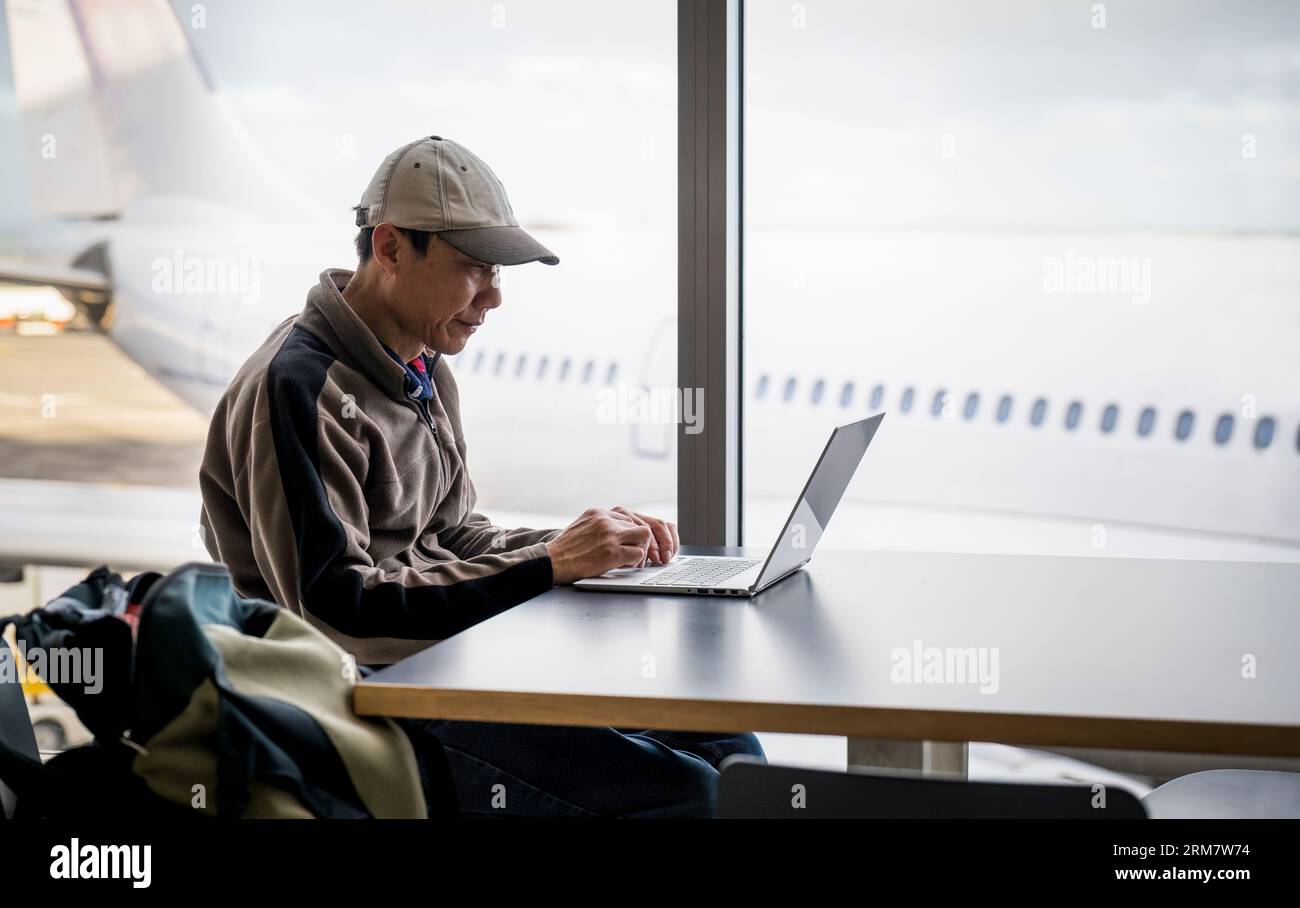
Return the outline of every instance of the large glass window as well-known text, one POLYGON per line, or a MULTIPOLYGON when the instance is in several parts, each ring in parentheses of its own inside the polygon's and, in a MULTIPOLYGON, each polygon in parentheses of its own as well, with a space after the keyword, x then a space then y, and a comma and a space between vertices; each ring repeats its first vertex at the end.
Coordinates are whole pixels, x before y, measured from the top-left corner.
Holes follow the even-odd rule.
MULTIPOLYGON (((323 0, 295 3, 170 1, 166 4, 79 4, 10 2, 0 14, 0 195, 4 202, 3 257, 49 271, 74 265, 110 276, 113 303, 87 291, 79 312, 52 287, 0 287, 0 525, 31 554, 47 539, 60 560, 159 570, 208 555, 197 532, 198 470, 213 406, 241 364, 280 322, 298 312, 323 269, 355 267, 353 207, 386 154, 415 138, 436 134, 456 140, 484 159, 504 183, 516 217, 562 259, 558 268, 535 264, 503 270, 503 303, 454 360, 469 463, 481 510, 501 525, 564 526, 586 507, 622 504, 675 519, 676 423, 684 411, 676 391, 676 3, 672 0, 529 0, 523 3, 323 0), (74 517, 99 507, 103 521, 74 517)), ((79 580, 85 568, 45 568, 0 586, 0 615, 46 601, 79 580)), ((33 712, 43 748, 80 743, 86 732, 44 690, 33 690, 33 712)))
MULTIPOLYGON (((121 481, 180 487, 194 492, 208 414, 236 369, 279 322, 302 309, 307 291, 325 267, 355 267, 353 207, 385 154, 418 136, 436 134, 457 140, 486 161, 504 182, 516 217, 562 259, 558 268, 535 264, 503 269, 503 303, 455 361, 470 466, 482 510, 498 522, 564 526, 585 507, 623 504, 675 516, 676 425, 683 411, 676 390, 676 4, 671 0, 530 0, 526 3, 326 0, 309 4, 270 4, 246 0, 198 5, 175 0, 157 14, 90 11, 82 32, 90 42, 102 37, 101 86, 91 77, 73 19, 23 14, 13 28, 40 31, 15 47, 20 96, 38 107, 66 90, 81 97, 57 131, 60 156, 52 163, 28 158, 34 193, 64 210, 114 216, 86 223, 55 222, 33 235, 48 238, 64 232, 69 250, 103 239, 118 289, 115 317, 100 335, 83 322, 66 329, 78 338, 20 338, 13 342, 49 347, 30 372, 46 375, 0 400, 6 409, 28 400, 38 429, 41 395, 54 376, 77 373, 59 412, 64 426, 80 419, 98 447, 29 462, 35 478, 121 481), (244 262, 257 277, 256 300, 198 285, 160 296, 150 284, 152 262, 244 262), (129 382, 86 383, 83 374, 101 360, 119 365, 129 382), (160 392, 168 414, 133 421, 133 400, 160 392), (71 160, 85 153, 97 179, 55 185, 43 178, 59 164, 68 176, 92 170, 71 160), (103 443, 126 432, 132 446, 103 443), (60 65, 36 58, 57 53, 60 65)), ((16 146, 39 149, 42 130, 16 146)))
MULTIPOLYGON (((918 412, 907 415, 894 394, 884 396, 885 420, 822 544, 830 546, 1243 558, 1300 559, 1300 524, 1276 505, 1300 495, 1295 449, 1252 445, 1262 418, 1293 436, 1299 419, 1300 361, 1293 355, 1300 317, 1300 6, 1286 0, 1089 4, 857 0, 750 0, 745 8, 744 163, 744 366, 747 375, 781 369, 792 381, 916 387, 918 412), (1230 412, 1244 427, 1229 437, 1198 419, 1182 444, 1172 432, 1112 437, 1070 414, 1109 412, 1230 412), (991 388, 1030 404, 1012 413, 960 404, 991 388)), ((801 394, 784 407, 764 398, 744 401, 744 539, 769 545, 834 424, 869 415, 879 401, 835 411, 811 406, 801 394)))

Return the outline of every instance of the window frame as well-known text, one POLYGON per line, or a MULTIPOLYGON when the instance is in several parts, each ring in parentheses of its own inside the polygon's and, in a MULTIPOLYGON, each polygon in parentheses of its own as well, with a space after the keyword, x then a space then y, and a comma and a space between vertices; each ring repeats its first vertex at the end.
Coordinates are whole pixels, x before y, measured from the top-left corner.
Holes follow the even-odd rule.
POLYGON ((742 538, 742 337, 743 0, 678 0, 678 388, 697 397, 697 410, 703 417, 690 435, 683 421, 677 427, 677 507, 679 535, 684 544, 735 546, 742 538))

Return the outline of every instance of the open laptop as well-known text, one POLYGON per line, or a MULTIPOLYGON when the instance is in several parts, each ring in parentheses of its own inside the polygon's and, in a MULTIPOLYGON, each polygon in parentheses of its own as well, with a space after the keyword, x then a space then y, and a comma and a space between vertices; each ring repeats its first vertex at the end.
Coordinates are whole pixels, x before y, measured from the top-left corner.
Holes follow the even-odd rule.
POLYGON ((670 564, 613 570, 600 577, 580 580, 573 584, 576 588, 609 592, 670 593, 706 595, 752 596, 793 573, 808 562, 830 519, 855 473, 883 417, 882 413, 863 420, 835 428, 781 532, 775 545, 764 559, 711 556, 678 556, 670 564))

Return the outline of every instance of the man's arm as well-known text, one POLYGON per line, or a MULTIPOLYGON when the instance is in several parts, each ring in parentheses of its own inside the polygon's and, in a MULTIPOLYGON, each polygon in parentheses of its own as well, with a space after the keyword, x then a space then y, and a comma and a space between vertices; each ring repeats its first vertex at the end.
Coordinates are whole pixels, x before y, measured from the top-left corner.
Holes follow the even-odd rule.
MULTIPOLYGON (((559 535, 560 529, 505 528, 495 525, 487 516, 472 511, 462 524, 448 529, 439 534, 439 543, 461 559, 468 559, 485 554, 499 554, 547 542, 559 535)), ((472 502, 474 495, 471 483, 470 492, 472 502)))
POLYGON ((553 567, 543 542, 420 569, 402 565, 379 567, 368 553, 370 534, 364 484, 369 453, 353 427, 346 427, 327 412, 317 412, 322 379, 287 370, 269 373, 269 419, 262 431, 273 446, 274 457, 254 457, 249 465, 253 545, 263 574, 275 574, 278 589, 292 591, 305 614, 346 637, 430 641, 441 640, 551 588, 553 567), (277 500, 287 507, 287 519, 276 519, 277 500))

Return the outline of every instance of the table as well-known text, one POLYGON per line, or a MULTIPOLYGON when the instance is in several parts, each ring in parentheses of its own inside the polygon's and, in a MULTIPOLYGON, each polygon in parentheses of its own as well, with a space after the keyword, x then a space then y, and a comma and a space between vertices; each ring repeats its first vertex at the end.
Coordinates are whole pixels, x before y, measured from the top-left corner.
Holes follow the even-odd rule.
MULTIPOLYGON (((374 674, 356 685, 355 706, 358 714, 549 724, 843 735, 849 739, 849 765, 884 765, 965 774, 967 741, 1300 757, 1300 565, 1048 556, 819 551, 806 568, 752 599, 586 592, 562 586, 374 674)), ((764 554, 755 549, 683 547, 683 554, 764 554)))

